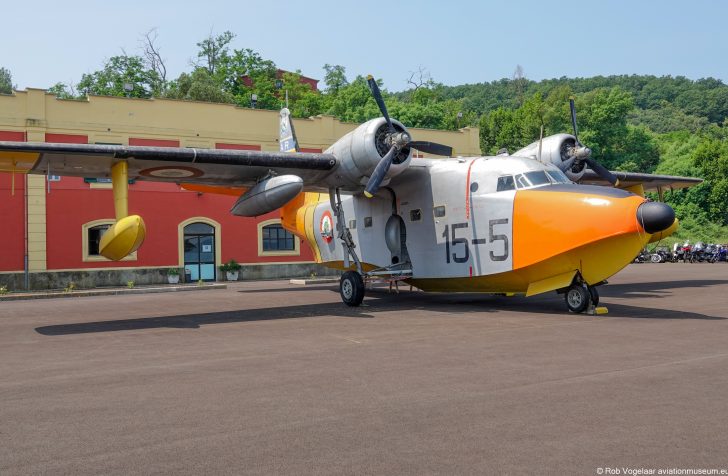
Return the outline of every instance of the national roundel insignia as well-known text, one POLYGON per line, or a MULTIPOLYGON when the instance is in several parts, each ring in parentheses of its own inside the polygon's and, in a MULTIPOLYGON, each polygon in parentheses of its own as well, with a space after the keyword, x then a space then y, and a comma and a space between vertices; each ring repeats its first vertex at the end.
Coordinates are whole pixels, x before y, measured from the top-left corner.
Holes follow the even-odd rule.
POLYGON ((323 240, 329 243, 333 240, 333 221, 331 213, 327 211, 323 213, 320 222, 320 232, 323 240))

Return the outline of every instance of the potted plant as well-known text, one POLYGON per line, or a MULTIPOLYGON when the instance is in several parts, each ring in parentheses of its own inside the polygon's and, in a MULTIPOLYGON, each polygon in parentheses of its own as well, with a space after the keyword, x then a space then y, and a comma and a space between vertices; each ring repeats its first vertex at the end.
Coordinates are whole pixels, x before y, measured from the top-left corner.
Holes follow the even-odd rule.
POLYGON ((220 271, 225 273, 227 281, 237 281, 239 277, 239 273, 242 267, 242 266, 233 259, 224 264, 219 267, 220 271))
POLYGON ((171 268, 167 270, 167 276, 169 284, 178 284, 180 278, 179 273, 179 269, 177 268, 171 268))

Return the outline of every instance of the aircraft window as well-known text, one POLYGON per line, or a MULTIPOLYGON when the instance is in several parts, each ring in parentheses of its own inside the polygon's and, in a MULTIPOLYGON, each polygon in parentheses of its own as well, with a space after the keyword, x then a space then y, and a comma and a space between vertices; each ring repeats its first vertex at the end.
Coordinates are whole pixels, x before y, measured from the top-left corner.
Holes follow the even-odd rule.
POLYGON ((546 172, 550 178, 551 178, 553 183, 570 183, 570 181, 566 175, 562 172, 559 170, 547 170, 546 172))
POLYGON ((372 227, 372 217, 365 217, 364 220, 364 224, 365 228, 372 227))
POLYGON ((537 186, 541 185, 550 184, 550 182, 546 174, 542 169, 538 171, 533 171, 525 173, 525 175, 529 180, 529 181, 533 186, 537 186))
POLYGON ((350 220, 349 223, 349 229, 356 229, 356 220, 350 220))
POLYGON ((477 192, 479 186, 477 182, 472 182, 470 186, 470 192, 473 193, 477 192))
POLYGON ((520 174, 515 177, 516 184, 518 189, 528 188, 532 186, 530 182, 528 180, 523 174, 520 174))
POLYGON ((514 178, 510 175, 505 175, 507 176, 502 176, 498 178, 497 185, 497 191, 504 191, 511 190, 515 189, 514 178))
POLYGON ((446 213, 446 209, 445 206, 436 206, 438 207, 434 207, 434 216, 437 217, 445 217, 446 213))
POLYGON ((410 210, 410 220, 414 222, 415 221, 420 221, 421 219, 421 211, 420 209, 410 210))

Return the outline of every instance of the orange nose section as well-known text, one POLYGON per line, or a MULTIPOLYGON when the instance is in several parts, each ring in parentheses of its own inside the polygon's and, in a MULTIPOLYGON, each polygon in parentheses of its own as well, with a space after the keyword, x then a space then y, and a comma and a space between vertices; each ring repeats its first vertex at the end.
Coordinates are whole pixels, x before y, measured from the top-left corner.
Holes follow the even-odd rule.
MULTIPOLYGON (((574 185, 566 187, 546 187, 538 189, 518 191, 515 196, 513 222, 513 268, 517 269, 541 262, 558 255, 613 237, 632 234, 636 236, 646 234, 637 221, 637 209, 646 199, 620 190, 603 187, 574 185)), ((635 240, 636 252, 644 245, 641 240, 635 240)))

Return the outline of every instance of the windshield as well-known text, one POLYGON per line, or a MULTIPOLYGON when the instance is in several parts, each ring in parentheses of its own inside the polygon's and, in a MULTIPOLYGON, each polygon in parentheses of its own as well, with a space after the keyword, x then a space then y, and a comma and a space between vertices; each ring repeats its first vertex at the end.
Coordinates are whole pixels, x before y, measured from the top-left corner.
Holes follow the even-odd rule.
POLYGON ((546 172, 550 178, 551 178, 553 183, 571 183, 571 182, 565 174, 559 170, 546 170, 546 172))
POLYGON ((515 175, 505 175, 498 178, 497 185, 497 192, 516 189, 527 189, 551 184, 572 183, 565 174, 558 170, 537 170, 515 175))

